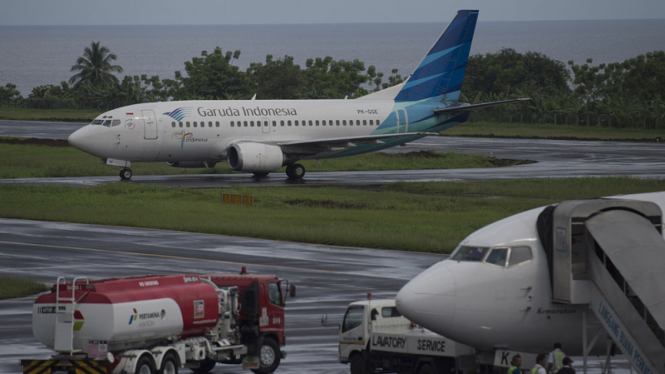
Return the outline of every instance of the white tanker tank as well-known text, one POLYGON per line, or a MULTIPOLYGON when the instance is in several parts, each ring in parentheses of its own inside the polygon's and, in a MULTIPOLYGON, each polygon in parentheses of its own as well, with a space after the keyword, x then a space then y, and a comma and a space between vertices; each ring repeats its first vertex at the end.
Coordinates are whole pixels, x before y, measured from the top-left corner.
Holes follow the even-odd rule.
POLYGON ((104 342, 109 352, 146 347, 160 342, 204 335, 217 326, 220 319, 220 304, 224 305, 224 293, 209 282, 203 283, 198 275, 178 275, 174 276, 147 276, 68 283, 58 281, 53 292, 39 296, 33 305, 33 333, 39 342, 59 352, 65 352, 70 350, 88 353, 90 349, 97 349, 96 342, 104 342), (58 333, 59 329, 71 331, 71 333, 58 333))

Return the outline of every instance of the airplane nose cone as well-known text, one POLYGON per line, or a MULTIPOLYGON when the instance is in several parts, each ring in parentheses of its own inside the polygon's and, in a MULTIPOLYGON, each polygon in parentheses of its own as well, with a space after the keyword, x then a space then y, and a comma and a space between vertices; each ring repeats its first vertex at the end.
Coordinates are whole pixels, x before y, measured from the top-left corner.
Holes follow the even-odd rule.
POLYGON ((447 334, 453 326, 456 306, 456 286, 453 274, 445 265, 445 261, 434 265, 406 284, 398 293, 396 299, 396 305, 399 312, 410 320, 428 329, 443 335, 447 334))
POLYGON ((95 156, 101 157, 103 158, 106 152, 107 144, 105 134, 106 127, 87 125, 72 133, 68 138, 69 144, 78 149, 95 156))

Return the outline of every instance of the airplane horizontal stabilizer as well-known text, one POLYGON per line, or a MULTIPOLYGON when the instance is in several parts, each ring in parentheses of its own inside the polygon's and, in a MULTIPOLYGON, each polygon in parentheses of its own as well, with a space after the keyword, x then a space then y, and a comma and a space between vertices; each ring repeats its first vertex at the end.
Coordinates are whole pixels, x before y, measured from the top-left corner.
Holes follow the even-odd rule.
POLYGON ((506 104, 518 102, 531 100, 531 98, 519 98, 515 99, 493 102, 476 104, 468 105, 460 105, 442 108, 434 109, 434 113, 437 115, 464 112, 496 106, 506 104))

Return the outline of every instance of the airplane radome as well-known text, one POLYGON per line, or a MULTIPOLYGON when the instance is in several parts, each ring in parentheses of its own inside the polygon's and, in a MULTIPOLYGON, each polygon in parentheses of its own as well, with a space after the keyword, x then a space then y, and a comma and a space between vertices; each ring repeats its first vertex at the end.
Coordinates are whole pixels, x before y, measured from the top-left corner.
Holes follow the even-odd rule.
POLYGON ((478 10, 460 10, 407 81, 399 85, 352 100, 302 100, 178 101, 136 104, 108 111, 71 135, 68 142, 73 146, 99 158, 106 164, 121 167, 120 178, 131 179, 131 162, 165 162, 174 167, 211 168, 218 162, 226 161, 233 170, 253 173, 257 176, 264 176, 285 166, 288 178, 302 178, 306 172, 299 160, 336 158, 376 151, 410 142, 465 122, 471 110, 518 101, 522 99, 471 105, 458 101, 478 15, 478 10))

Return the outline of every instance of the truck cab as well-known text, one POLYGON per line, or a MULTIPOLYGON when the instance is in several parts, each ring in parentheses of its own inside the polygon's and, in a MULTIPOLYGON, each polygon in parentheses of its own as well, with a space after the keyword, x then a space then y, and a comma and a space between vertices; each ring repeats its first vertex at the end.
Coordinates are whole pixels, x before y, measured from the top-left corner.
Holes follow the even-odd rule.
MULTIPOLYGON (((456 342, 425 329, 413 323, 398 312, 394 300, 368 300, 351 303, 348 307, 339 328, 339 361, 345 364, 350 363, 351 374, 381 373, 388 372, 419 374, 437 374, 452 373, 465 369, 475 368, 475 350, 471 347, 456 342)), ((324 316, 324 324, 327 324, 327 316, 324 316)))
MULTIPOLYGON (((240 326, 241 340, 248 348, 248 355, 256 355, 259 359, 259 366, 254 369, 262 373, 268 373, 274 371, 278 366, 282 358, 286 358, 286 353, 279 348, 285 346, 285 322, 284 318, 285 294, 282 290, 282 282, 276 275, 249 274, 244 267, 239 274, 210 274, 201 277, 208 279, 218 287, 223 289, 237 286, 240 297, 240 312, 238 318, 240 326)), ((295 297, 295 286, 291 285, 290 290, 290 295, 295 297)))

